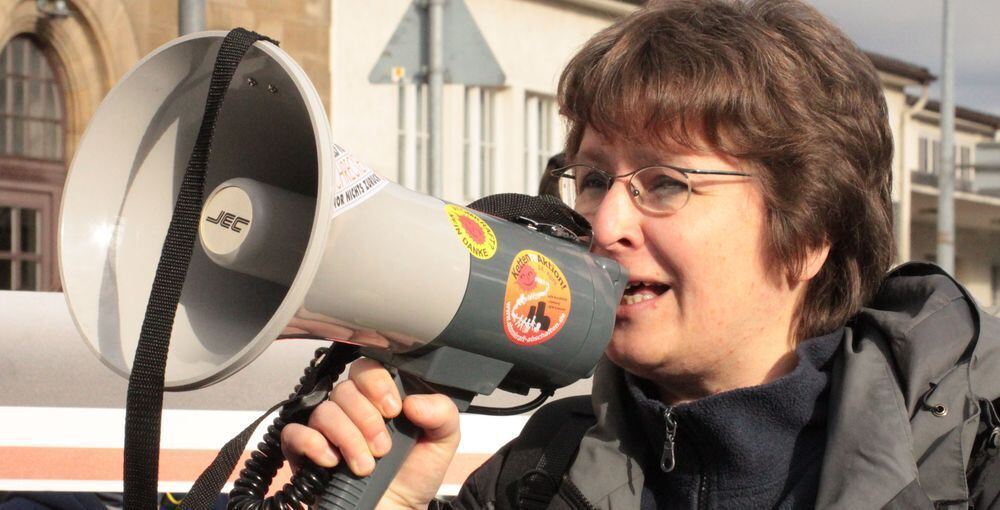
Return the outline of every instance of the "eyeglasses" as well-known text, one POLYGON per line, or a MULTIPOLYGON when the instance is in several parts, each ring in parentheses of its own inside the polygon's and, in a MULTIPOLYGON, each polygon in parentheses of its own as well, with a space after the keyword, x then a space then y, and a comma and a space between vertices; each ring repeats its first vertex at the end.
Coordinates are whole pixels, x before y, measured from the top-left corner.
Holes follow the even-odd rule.
POLYGON ((552 175, 560 179, 558 188, 561 200, 581 214, 586 215, 595 213, 615 180, 628 178, 627 187, 630 197, 639 209, 654 214, 671 214, 682 208, 689 200, 692 190, 689 174, 710 175, 724 175, 749 177, 753 174, 733 171, 688 169, 664 164, 646 167, 621 175, 614 175, 602 170, 583 164, 575 164, 550 171, 552 175))

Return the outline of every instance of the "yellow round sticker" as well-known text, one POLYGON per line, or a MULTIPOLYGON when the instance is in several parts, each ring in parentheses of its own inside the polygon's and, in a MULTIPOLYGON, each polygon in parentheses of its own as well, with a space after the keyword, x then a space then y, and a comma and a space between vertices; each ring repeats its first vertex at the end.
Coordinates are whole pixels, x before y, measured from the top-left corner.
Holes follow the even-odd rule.
POLYGON ((498 242, 496 236, 488 224, 478 216, 459 206, 447 204, 446 211, 453 227, 464 247, 474 256, 480 259, 490 259, 496 253, 498 242))
POLYGON ((566 322, 571 308, 571 294, 569 284, 559 267, 550 259, 541 253, 530 250, 523 250, 514 258, 508 275, 504 300, 503 321, 505 334, 512 342, 522 345, 536 345, 544 342, 556 335, 566 322))

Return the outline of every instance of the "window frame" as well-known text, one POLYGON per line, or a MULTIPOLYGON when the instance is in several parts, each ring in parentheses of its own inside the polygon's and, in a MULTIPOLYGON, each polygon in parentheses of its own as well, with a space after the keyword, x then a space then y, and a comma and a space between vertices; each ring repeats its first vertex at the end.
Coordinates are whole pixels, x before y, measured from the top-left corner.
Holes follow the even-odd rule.
POLYGON ((474 200, 495 192, 496 187, 499 123, 498 119, 497 98, 502 89, 493 87, 467 86, 464 91, 464 102, 465 112, 463 126, 463 187, 464 195, 467 200, 474 200))
POLYGON ((429 153, 429 144, 428 85, 404 80, 398 83, 397 108, 398 155, 397 159, 399 183, 405 187, 424 193, 428 193, 429 153))
MULTIPOLYGON (((66 158, 66 99, 57 66, 43 44, 30 34, 21 33, 11 38, 0 49, 0 56, 7 54, 15 45, 20 47, 11 50, 12 56, 23 47, 21 59, 24 69, 14 69, 16 59, 0 60, 5 67, 0 69, 0 77, 3 81, 3 91, 18 89, 15 85, 20 84, 25 103, 31 100, 32 95, 30 91, 37 88, 40 101, 38 108, 42 113, 35 115, 29 111, 15 112, 15 92, 0 94, 0 129, 0 157, 35 161, 64 162, 66 158), (26 138, 34 126, 39 129, 44 148, 41 154, 31 152, 26 138), (34 56, 41 74, 33 75, 29 64, 34 56), (22 133, 22 152, 16 152, 15 146, 18 131, 22 133), (45 98, 51 98, 53 103, 46 103, 45 98), (49 135, 57 135, 51 141, 49 135)), ((32 106, 26 105, 21 109, 30 110, 32 106)))
MULTIPOLYGON (((71 98, 66 92, 64 72, 60 61, 48 45, 31 33, 18 33, 2 43, 0 51, 4 51, 12 43, 22 37, 36 49, 43 59, 39 63, 48 67, 58 108, 56 113, 59 118, 60 153, 58 158, 41 159, 30 156, 0 153, 0 206, 6 207, 38 209, 40 215, 38 229, 40 268, 38 291, 57 290, 61 289, 57 251, 57 238, 59 207, 67 172, 70 147, 68 114, 71 98)), ((19 280, 21 273, 12 267, 19 280)), ((7 101, 5 97, 0 96, 0 100, 7 101)))
POLYGON ((918 154, 917 171, 924 173, 930 173, 929 157, 930 149, 929 147, 930 141, 927 136, 920 136, 918 139, 918 154))
POLYGON ((55 222, 52 195, 42 192, 29 192, 0 188, 0 207, 8 207, 14 210, 12 217, 12 246, 10 251, 0 251, 0 259, 12 260, 11 289, 0 289, 1 290, 19 290, 20 276, 19 266, 25 261, 38 263, 39 273, 36 280, 36 288, 30 290, 46 290, 54 287, 56 241, 54 236, 55 222), (37 226, 37 251, 33 253, 26 253, 21 250, 19 222, 16 220, 24 209, 37 210, 39 215, 37 226))
MULTIPOLYGON (((992 306, 1000 308, 1000 263, 995 263, 991 265, 991 280, 992 302, 992 306)), ((999 308, 997 312, 1000 312, 999 308)))
POLYGON ((560 120, 555 96, 549 94, 526 92, 524 104, 525 121, 524 132, 525 153, 524 168, 525 192, 532 195, 536 194, 540 183, 542 173, 545 169, 550 158, 561 151, 564 135, 564 130, 560 120))

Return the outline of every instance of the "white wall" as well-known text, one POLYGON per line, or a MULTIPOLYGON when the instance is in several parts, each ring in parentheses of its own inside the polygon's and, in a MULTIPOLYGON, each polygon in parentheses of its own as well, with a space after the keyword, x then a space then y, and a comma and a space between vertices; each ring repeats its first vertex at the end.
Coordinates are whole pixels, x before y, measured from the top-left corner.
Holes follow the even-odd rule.
MULTIPOLYGON (((497 96, 497 177, 493 192, 524 191, 528 186, 524 179, 525 143, 524 97, 526 92, 554 95, 559 74, 570 58, 591 35, 608 25, 613 20, 610 15, 581 9, 564 2, 532 0, 464 0, 506 76, 506 83, 497 96)), ((331 40, 332 67, 331 120, 334 138, 387 178, 399 181, 397 145, 398 93, 395 85, 373 85, 368 82, 368 75, 409 5, 411 0, 381 0, 373 3, 350 0, 333 0, 331 40)), ((463 193, 463 164, 464 88, 459 85, 445 85, 443 128, 444 199, 463 203, 472 198, 463 193)))
MULTIPOLYGON (((890 129, 894 140, 901 140, 901 130, 905 130, 901 120, 906 109, 906 98, 905 94, 901 88, 891 87, 885 87, 884 92, 888 114, 890 129)), ((893 180, 892 199, 894 203, 899 202, 902 191, 900 186, 904 159, 903 157, 904 151, 903 145, 895 142, 894 149, 892 170, 893 174, 893 180)))
MULTIPOLYGON (((991 267, 1000 265, 1000 233, 967 229, 957 229, 956 236, 957 255, 955 277, 968 288, 980 305, 987 307, 1000 305, 994 298, 995 289, 992 288, 991 267)), ((927 223, 913 224, 913 260, 932 260, 936 250, 936 225, 927 223)))

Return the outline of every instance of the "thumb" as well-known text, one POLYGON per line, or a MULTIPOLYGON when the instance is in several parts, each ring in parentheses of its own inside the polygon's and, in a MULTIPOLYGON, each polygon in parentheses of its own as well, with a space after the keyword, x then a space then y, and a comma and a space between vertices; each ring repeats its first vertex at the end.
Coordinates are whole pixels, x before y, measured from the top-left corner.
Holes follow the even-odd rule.
POLYGON ((434 498, 450 463, 456 452, 460 438, 459 415, 456 405, 445 395, 422 394, 409 396, 404 399, 402 412, 411 422, 422 430, 422 435, 411 451, 388 490, 379 508, 409 508, 425 506, 434 498))

